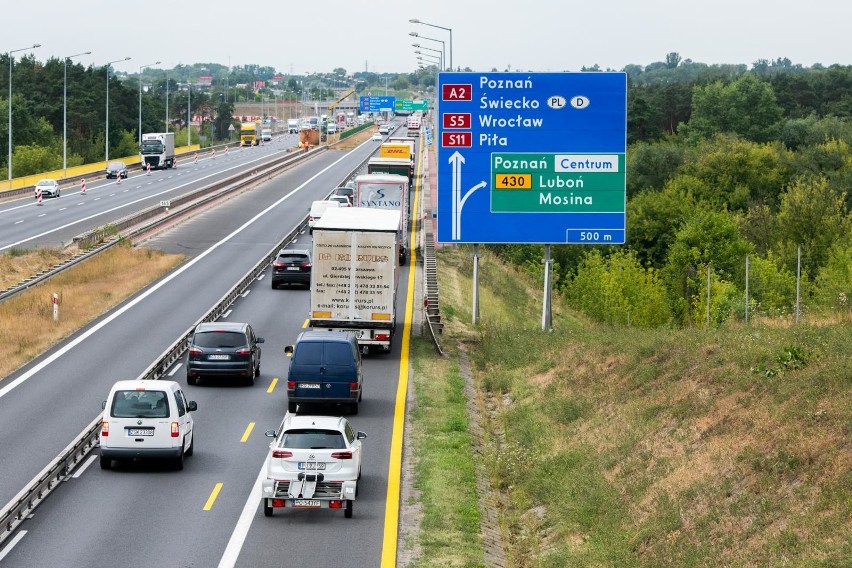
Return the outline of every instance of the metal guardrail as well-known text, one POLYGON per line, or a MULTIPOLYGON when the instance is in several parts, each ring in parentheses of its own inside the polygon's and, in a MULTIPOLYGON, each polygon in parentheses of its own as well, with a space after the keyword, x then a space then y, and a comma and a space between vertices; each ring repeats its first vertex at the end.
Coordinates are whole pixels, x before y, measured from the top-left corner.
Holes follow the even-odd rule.
MULTIPOLYGON (((27 517, 56 487, 97 445, 102 415, 98 415, 82 433, 70 444, 0 511, 0 546, 27 517)), ((215 320, 231 306, 242 294, 266 269, 276 257, 279 250, 289 244, 303 229, 307 222, 307 216, 282 239, 228 292, 201 318, 172 343, 137 379, 146 380, 154 380, 162 378, 170 367, 181 358, 186 349, 187 340, 198 323, 215 320)), ((345 177, 344 181, 351 178, 366 165, 369 156, 345 177)), ((315 150, 306 155, 316 154, 315 150)))
POLYGON ((424 314, 431 337, 436 348, 440 355, 445 355, 437 337, 442 333, 443 325, 441 319, 438 288, 434 233, 432 220, 433 214, 431 203, 431 186, 429 182, 429 174, 428 159, 423 164, 423 178, 428 181, 423 185, 422 200, 423 205, 422 240, 424 271, 424 314))

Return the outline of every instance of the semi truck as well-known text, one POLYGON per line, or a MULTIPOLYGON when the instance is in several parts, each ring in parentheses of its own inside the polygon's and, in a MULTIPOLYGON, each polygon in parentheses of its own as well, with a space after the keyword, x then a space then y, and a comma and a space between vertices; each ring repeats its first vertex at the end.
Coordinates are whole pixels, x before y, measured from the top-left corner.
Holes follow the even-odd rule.
POLYGON ((175 160, 175 154, 174 133, 171 132, 167 133, 147 133, 142 135, 142 141, 140 149, 140 159, 143 168, 150 166, 151 169, 161 169, 172 168, 175 160))
POLYGON ((374 157, 369 159, 367 165, 367 173, 371 174, 384 173, 405 176, 411 183, 413 180, 413 169, 410 159, 398 158, 374 157))
POLYGON ((247 147, 259 145, 258 130, 258 125, 254 122, 243 122, 240 127, 240 140, 241 146, 247 147))
POLYGON ((409 181, 406 175, 383 174, 363 174, 355 177, 354 204, 356 208, 373 208, 400 211, 400 228, 399 261, 401 265, 406 265, 408 254, 408 224, 409 214, 408 207, 409 181))
POLYGON ((395 335, 396 290, 399 277, 399 258, 401 213, 397 210, 351 207, 328 209, 313 227, 313 253, 310 292, 310 327, 319 330, 355 332, 359 347, 364 355, 373 350, 390 351, 395 335))

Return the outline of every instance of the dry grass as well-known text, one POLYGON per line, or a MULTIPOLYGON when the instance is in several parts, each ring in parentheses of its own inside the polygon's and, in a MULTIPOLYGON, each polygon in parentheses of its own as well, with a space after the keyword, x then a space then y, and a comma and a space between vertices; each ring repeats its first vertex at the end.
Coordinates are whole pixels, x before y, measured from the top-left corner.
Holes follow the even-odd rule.
MULTIPOLYGON (((47 282, 0 303, 0 377, 3 377, 40 354, 51 346, 169 271, 185 258, 178 255, 168 255, 154 250, 117 246, 64 272, 47 282), (60 294, 59 321, 53 320, 52 293, 60 294)), ((33 266, 40 262, 40 252, 34 252, 28 262, 24 256, 11 259, 21 261, 20 266, 33 266)), ((47 266, 54 264, 52 254, 47 254, 47 266)))
POLYGON ((38 273, 74 256, 77 251, 69 248, 64 250, 54 249, 39 249, 34 251, 22 252, 17 251, 0 255, 0 290, 9 288, 38 273))

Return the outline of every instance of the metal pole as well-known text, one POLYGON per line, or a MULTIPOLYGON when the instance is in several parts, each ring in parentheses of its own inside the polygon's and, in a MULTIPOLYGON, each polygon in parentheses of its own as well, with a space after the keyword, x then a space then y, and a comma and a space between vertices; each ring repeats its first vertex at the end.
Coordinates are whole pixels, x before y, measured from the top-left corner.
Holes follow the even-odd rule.
POLYGON ((542 322, 542 331, 549 331, 552 329, 551 288, 551 272, 552 268, 551 245, 547 244, 544 247, 544 257, 543 261, 544 267, 544 290, 543 299, 542 322))
POLYGON ((88 55, 92 53, 90 51, 67 56, 63 59, 64 65, 63 97, 63 173, 64 171, 63 177, 67 179, 67 63, 68 59, 81 55, 88 55))
POLYGON ((188 90, 188 98, 187 121, 187 146, 191 145, 191 89, 192 85, 191 82, 187 82, 188 90))
POLYGON ((798 324, 800 316, 800 294, 801 272, 801 244, 797 248, 797 265, 796 288, 796 302, 795 319, 795 323, 798 324))
POLYGON ((479 262, 479 245, 474 243, 473 256, 473 296, 472 319, 473 325, 477 325, 479 321, 479 262))
POLYGON ((746 255, 745 274, 745 323, 748 324, 749 318, 749 257, 750 256, 746 255))
POLYGON ((707 286, 706 303, 707 303, 706 310, 706 323, 709 330, 710 327, 710 296, 711 274, 711 268, 708 264, 707 269, 707 286))
POLYGON ((169 131, 169 77, 167 72, 166 77, 166 106, 165 104, 166 116, 165 121, 166 133, 170 132, 169 131))
POLYGON ((109 161, 109 122, 109 69, 111 64, 122 61, 131 60, 130 56, 122 59, 117 60, 106 63, 106 112, 105 135, 105 162, 109 161))
POLYGON ((12 64, 13 60, 12 55, 14 53, 40 47, 42 44, 34 44, 30 47, 7 51, 9 58, 9 82, 8 111, 8 151, 7 174, 10 189, 11 189, 12 171, 12 69, 13 71, 12 64))
POLYGON ((158 61, 152 64, 140 66, 139 79, 139 87, 138 120, 138 142, 141 148, 142 136, 142 74, 144 69, 162 63, 158 61))

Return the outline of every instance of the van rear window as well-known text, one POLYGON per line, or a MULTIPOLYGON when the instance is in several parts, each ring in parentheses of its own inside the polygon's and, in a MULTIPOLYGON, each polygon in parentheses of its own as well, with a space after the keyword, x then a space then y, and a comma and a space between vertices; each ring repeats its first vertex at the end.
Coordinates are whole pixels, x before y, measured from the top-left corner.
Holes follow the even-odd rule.
POLYGON ((163 391, 145 390, 147 391, 128 390, 124 391, 116 391, 110 412, 112 417, 119 418, 169 418, 169 407, 167 399, 167 393, 163 391))
POLYGON ((338 365, 345 366, 352 365, 353 361, 353 355, 351 347, 348 343, 340 343, 326 343, 326 351, 327 363, 330 365, 338 365))
POLYGON ((319 342, 302 342, 297 344, 293 358, 294 363, 298 365, 321 365, 323 361, 322 359, 323 343, 319 342))
POLYGON ((245 333, 224 331, 209 331, 196 333, 192 341, 194 345, 201 347, 214 348, 225 348, 238 347, 247 345, 245 333))

